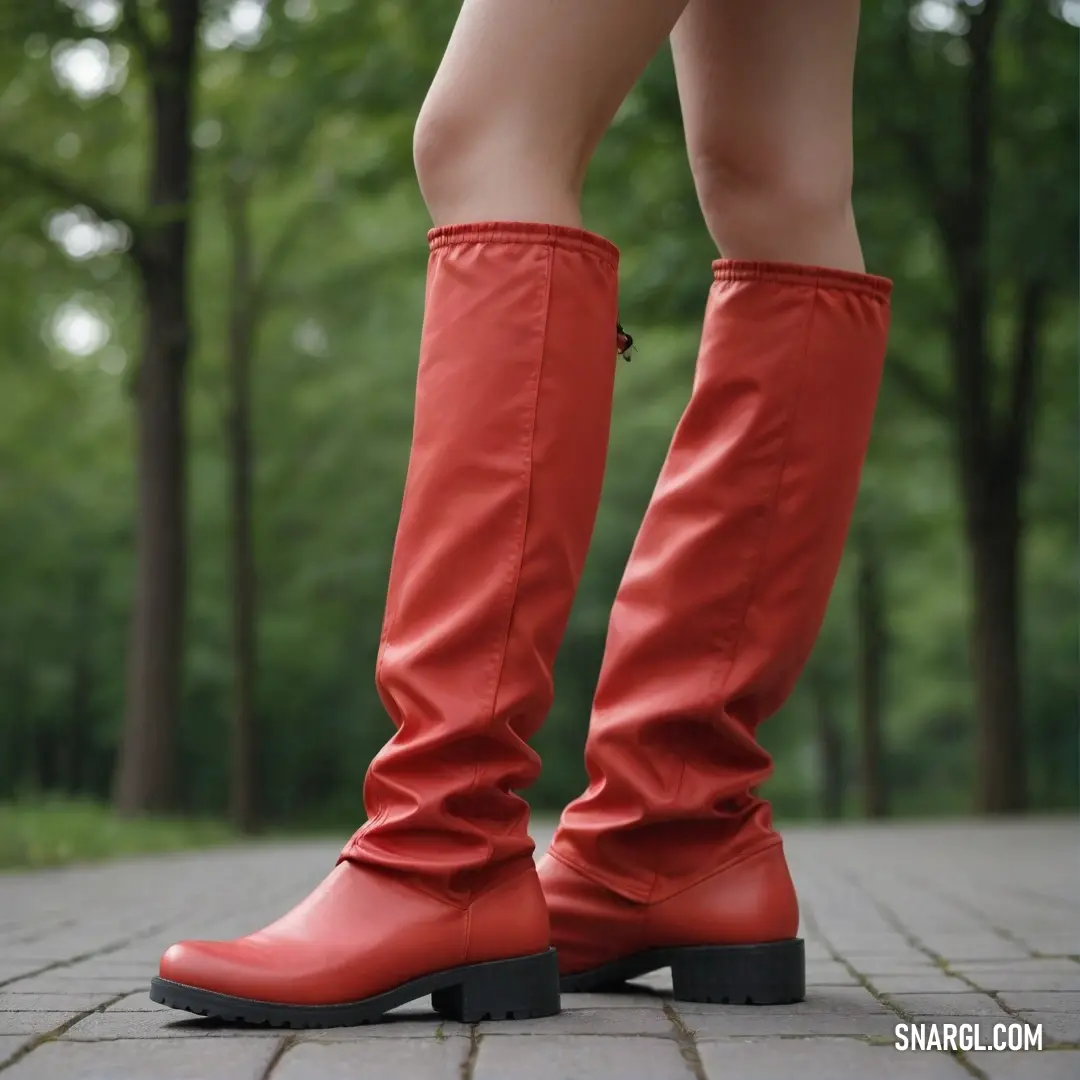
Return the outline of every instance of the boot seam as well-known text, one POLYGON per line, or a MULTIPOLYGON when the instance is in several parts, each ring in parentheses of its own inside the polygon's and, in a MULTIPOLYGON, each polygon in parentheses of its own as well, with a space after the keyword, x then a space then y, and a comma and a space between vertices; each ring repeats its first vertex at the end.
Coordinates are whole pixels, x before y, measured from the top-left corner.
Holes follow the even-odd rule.
MULTIPOLYGON (((765 528, 756 565, 750 577, 745 599, 737 624, 735 639, 724 678, 715 694, 713 689, 723 665, 718 664, 708 678, 705 699, 718 701, 721 712, 725 712, 724 693, 729 679, 739 657, 745 637, 746 621, 760 584, 763 570, 776 525, 776 509, 789 461, 792 432, 805 383, 807 363, 820 290, 814 277, 810 279, 815 281, 801 353, 799 380, 788 406, 783 439, 776 479, 768 503, 765 528)), ((672 800, 677 804, 685 777, 686 763, 684 758, 672 800)), ((652 901, 660 880, 659 870, 654 872, 646 903, 652 901)), ((721 281, 719 263, 713 265, 717 275, 717 282, 721 281)), ((766 264, 747 264, 753 267, 766 264)))
MULTIPOLYGON (((761 543, 761 548, 739 620, 735 641, 723 680, 715 694, 722 710, 726 711, 725 693, 745 641, 748 616, 758 592, 777 525, 777 508, 790 460, 793 433, 804 394, 810 348, 818 307, 820 289, 816 284, 810 302, 800 359, 800 368, 797 385, 788 405, 783 443, 775 483, 768 505, 767 524, 761 543)), ((718 666, 711 675, 706 698, 713 698, 713 687, 721 670, 718 666)))
MULTIPOLYGON (((722 702, 728 681, 739 657, 745 640, 746 622, 762 579, 763 571, 776 527, 777 517, 777 508, 784 479, 790 460, 792 433, 803 394, 807 372, 810 341, 812 337, 818 303, 819 291, 816 285, 809 306, 806 329, 801 352, 798 382, 789 404, 785 424, 785 431, 775 483, 768 503, 767 524, 761 544, 761 548, 739 620, 735 641, 724 678, 717 692, 717 698, 722 702)), ((712 697, 713 685, 718 675, 715 668, 707 690, 707 697, 712 697)))
POLYGON ((535 864, 530 857, 528 864, 521 869, 519 873, 500 881, 482 886, 475 890, 472 895, 473 902, 487 895, 504 887, 508 887, 530 873, 535 874, 536 870, 535 864))
POLYGON ((733 870, 748 861, 783 844, 783 837, 776 835, 765 843, 746 852, 694 879, 679 887, 675 892, 665 895, 654 903, 659 904, 676 898, 691 889, 715 877, 733 870))
POLYGON ((511 635, 518 604, 521 575, 524 563, 532 506, 535 442, 543 369, 550 322, 554 251, 552 246, 547 253, 543 294, 543 325, 541 336, 539 362, 536 366, 530 411, 530 419, 523 442, 525 491, 520 519, 520 538, 511 560, 510 589, 510 608, 497 656, 494 685, 491 700, 491 715, 495 715, 511 635))
POLYGON ((553 846, 548 849, 547 854, 592 884, 608 890, 623 899, 635 904, 648 905, 650 890, 644 890, 634 895, 627 895, 631 890, 627 890, 624 885, 617 888, 601 874, 597 874, 594 867, 587 868, 573 858, 557 850, 553 846))
MULTIPOLYGON (((468 903, 462 908, 466 915, 465 924, 464 951, 462 957, 462 964, 469 963, 469 952, 472 940, 472 925, 474 905, 482 898, 503 888, 508 888, 512 886, 529 873, 536 874, 535 865, 530 858, 529 865, 522 868, 520 872, 511 877, 501 881, 481 887, 471 893, 468 903)), ((520 955, 531 955, 526 952, 520 955)))
POLYGON ((677 890, 654 901, 651 895, 656 889, 651 889, 647 894, 628 896, 625 888, 616 888, 601 875, 597 874, 593 868, 586 869, 573 858, 552 848, 548 850, 547 854, 593 884, 604 888, 628 901, 648 907, 670 900, 714 877, 732 870, 746 862, 776 847, 783 845, 783 838, 775 833, 768 841, 714 868, 680 886, 677 890))
MULTIPOLYGON (((393 879, 404 888, 420 893, 446 906, 459 911, 466 912, 471 901, 458 902, 428 886, 425 881, 409 871, 401 871, 384 865, 376 861, 362 861, 356 864, 367 870, 371 870, 385 875, 393 879)), ((361 838, 350 845, 339 859, 343 858, 352 863, 354 856, 360 860, 366 855, 370 856, 361 838)))
MULTIPOLYGON (((541 333, 538 362, 535 369, 530 418, 523 441, 524 456, 523 467, 525 490, 520 518, 518 543, 510 561, 509 592, 510 603, 504 631, 495 656, 494 683, 491 693, 489 712, 490 725, 494 726, 498 708, 498 700, 517 608, 531 515, 534 473, 536 431, 538 420, 543 370, 549 336, 555 249, 553 242, 547 247, 542 295, 543 323, 541 333)), ((476 790, 480 777, 481 765, 475 762, 473 778, 466 793, 466 798, 476 790)), ((493 849, 490 837, 485 837, 489 860, 493 849)), ((479 894, 472 890, 470 898, 479 894)))
POLYGON ((520 538, 511 562, 510 589, 510 609, 499 650, 490 712, 495 715, 508 650, 518 604, 521 575, 524 563, 531 515, 534 471, 535 441, 538 418, 543 369, 550 324, 554 247, 550 247, 547 253, 543 294, 543 325, 540 342, 539 359, 535 372, 529 423, 523 441, 525 490, 520 520, 520 538))

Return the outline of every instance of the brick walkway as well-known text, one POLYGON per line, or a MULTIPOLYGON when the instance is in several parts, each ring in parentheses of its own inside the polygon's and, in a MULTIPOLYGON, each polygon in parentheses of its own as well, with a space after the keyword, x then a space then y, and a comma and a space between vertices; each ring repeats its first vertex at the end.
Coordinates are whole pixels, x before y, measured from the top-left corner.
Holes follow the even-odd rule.
POLYGON ((562 1016, 539 1021, 460 1026, 412 1007, 382 1026, 298 1034, 225 1028, 153 1005, 144 990, 162 949, 180 936, 221 936, 239 934, 282 912, 330 867, 338 848, 321 844, 257 847, 0 877, 0 1080, 523 1080, 863 1080, 869 1078, 1028 1080, 1078 1080, 1080 1068, 1080 827, 1061 822, 824 827, 789 830, 788 850, 803 901, 809 988, 805 1004, 759 1009, 674 1004, 662 978, 622 995, 566 996, 562 1016), (980 1039, 989 1044, 997 1024, 1042 1024, 1043 1052, 898 1052, 894 1044, 897 1023, 980 1024, 980 1039))

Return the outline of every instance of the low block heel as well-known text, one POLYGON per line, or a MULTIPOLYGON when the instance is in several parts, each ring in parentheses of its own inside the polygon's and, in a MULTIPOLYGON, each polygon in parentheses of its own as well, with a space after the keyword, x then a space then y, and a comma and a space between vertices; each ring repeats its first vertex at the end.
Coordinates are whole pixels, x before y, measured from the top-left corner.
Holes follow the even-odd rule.
POLYGON ((555 1015, 560 1012, 559 976, 556 952, 551 948, 542 954, 478 964, 460 970, 460 981, 432 992, 433 1009, 443 1017, 464 1023, 474 1023, 485 1020, 528 1019, 555 1015))
POLYGON ((799 1002, 805 998, 805 961, 803 940, 792 940, 737 946, 708 946, 684 947, 671 950, 671 962, 674 996, 677 1000, 697 1002, 739 1005, 772 1005, 799 1002))

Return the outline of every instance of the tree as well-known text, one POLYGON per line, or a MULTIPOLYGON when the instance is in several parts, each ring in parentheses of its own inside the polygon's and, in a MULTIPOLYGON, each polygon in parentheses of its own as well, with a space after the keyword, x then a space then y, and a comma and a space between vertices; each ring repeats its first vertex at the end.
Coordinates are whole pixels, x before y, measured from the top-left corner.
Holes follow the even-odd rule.
MULTIPOLYGON (((352 828, 362 816, 362 774, 392 729, 371 680, 408 450, 424 293, 426 212, 411 169, 411 129, 455 11, 429 1, 266 5, 203 0, 187 272, 193 345, 184 367, 186 588, 180 712, 170 738, 175 810, 248 822, 352 828)), ((138 40, 111 0, 4 6, 0 33, 0 457, 0 800, 43 791, 108 799, 125 716, 125 664, 136 564, 135 362, 145 330, 144 242, 159 222, 144 206, 151 113, 138 40), (92 93, 72 87, 69 65, 101 76, 92 93)), ((897 280, 889 358, 853 535, 822 635, 801 687, 761 734, 778 767, 767 788, 780 816, 861 811, 858 589, 861 534, 872 526, 888 633, 887 677, 880 687, 890 814, 960 812, 976 792, 977 699, 966 647, 973 620, 972 562, 960 493, 952 371, 957 295, 936 216, 900 131, 917 127, 952 191, 964 174, 963 88, 971 75, 969 4, 951 29, 939 26, 951 7, 890 1, 865 7, 857 118, 856 206, 869 268, 897 280), (899 33, 909 38, 917 77, 902 73, 899 33)), ((987 328, 994 423, 1003 424, 1020 283, 1031 268, 1047 268, 1029 459, 1021 498, 1023 733, 1033 807, 1057 810, 1077 805, 1076 626, 1077 417, 1072 183, 1074 46, 1061 22, 1009 0, 997 38, 988 269, 992 299, 987 328)), ((537 744, 546 764, 532 804, 550 813, 582 790, 581 749, 613 595, 691 381, 713 253, 687 170, 670 56, 660 55, 628 102, 589 173, 585 222, 620 244, 622 320, 636 339, 635 363, 619 365, 608 477, 592 548, 556 673, 556 702, 537 744)), ((138 0, 146 35, 163 49, 169 27, 160 0, 138 0)))
POLYGON ((856 678, 861 760, 861 786, 864 815, 869 818, 883 818, 888 812, 888 795, 884 770, 883 721, 883 676, 887 648, 880 554, 873 537, 865 529, 857 542, 856 600, 857 606, 857 671, 856 678))
POLYGON ((253 546, 251 376, 255 336, 254 270, 248 206, 248 185, 238 162, 225 184, 225 202, 231 245, 228 345, 228 375, 229 397, 226 422, 230 467, 230 523, 229 564, 233 673, 230 755, 229 811, 231 819, 243 831, 252 831, 257 815, 254 702, 257 673, 256 615, 256 572, 253 546))
POLYGON ((1015 812, 1028 806, 1019 638, 1022 616, 1019 586, 1024 532, 1023 497, 1027 481, 1045 331, 1056 300, 1069 294, 1076 266, 1057 239, 1075 232, 1075 163, 1062 150, 1076 140, 1045 137, 1052 125, 1075 133, 1076 117, 1063 86, 1076 84, 1076 49, 1065 26, 1041 3, 1024 0, 983 0, 980 6, 951 4, 951 21, 928 24, 921 4, 894 3, 870 24, 874 57, 885 61, 866 80, 884 97, 886 86, 904 85, 906 92, 877 114, 881 133, 893 143, 894 161, 930 225, 944 265, 947 299, 934 318, 947 343, 947 384, 917 365, 891 357, 892 373, 918 400, 950 425, 968 550, 972 596, 971 648, 979 736, 978 805, 985 812, 1015 812))
MULTIPOLYGON (((224 228, 228 240, 225 427, 230 483, 228 561, 231 664, 230 740, 228 798, 230 818, 243 831, 253 831, 258 818, 258 574, 255 547, 253 378, 262 327, 272 306, 310 301, 310 292, 282 279, 303 232, 311 232, 316 218, 334 213, 334 197, 353 192, 382 193, 395 184, 411 151, 411 140, 402 140, 401 101, 380 79, 371 84, 370 67, 387 63, 387 48, 350 48, 346 58, 333 50, 342 41, 365 41, 380 15, 360 10, 340 13, 312 27, 299 28, 286 21, 274 28, 265 47, 243 55, 242 77, 246 92, 210 95, 210 113, 220 117, 222 140, 217 150, 204 154, 204 168, 213 174, 212 187, 221 192, 224 228), (361 99, 368 127, 384 135, 390 121, 383 160, 357 168, 350 163, 323 159, 321 172, 306 152, 324 123, 344 107, 347 116, 358 106, 352 86, 359 71, 366 87, 361 99), (325 77, 298 85, 273 77, 275 66, 300 56, 319 63, 325 77), (266 243, 257 243, 253 219, 259 198, 274 205, 273 224, 263 227, 266 243)), ((347 284, 354 289, 365 269, 363 253, 355 252, 347 284)), ((330 285, 324 276, 310 291, 330 285)))
POLYGON ((230 475, 229 538, 229 574, 232 674, 229 777, 229 815, 241 831, 252 832, 258 819, 257 760, 258 733, 256 712, 257 666, 257 576, 254 537, 252 382, 259 328, 282 266, 314 204, 303 204, 280 228, 264 259, 256 261, 250 218, 255 174, 254 159, 235 146, 225 169, 223 199, 230 249, 228 298, 226 435, 230 475))
POLYGON ((125 720, 115 783, 115 802, 120 813, 168 810, 172 805, 175 734, 178 720, 186 588, 186 483, 185 372, 191 345, 188 280, 192 154, 191 138, 196 46, 200 12, 199 0, 161 0, 166 32, 160 40, 152 36, 133 0, 127 0, 123 11, 128 37, 141 55, 147 76, 151 134, 147 189, 147 214, 136 235, 133 252, 140 270, 146 304, 142 354, 135 386, 137 406, 137 569, 130 644, 125 720))
POLYGON ((815 662, 809 666, 803 681, 808 692, 817 730, 817 746, 819 758, 820 787, 818 809, 821 816, 828 821, 843 818, 846 789, 846 762, 844 734, 837 715, 838 696, 833 673, 825 663, 815 662))
MULTIPOLYGON (((0 154, 0 165, 23 182, 83 208, 100 226, 120 222, 130 237, 129 255, 137 273, 145 304, 141 356, 134 382, 137 417, 137 577, 130 634, 125 722, 115 781, 115 802, 123 814, 165 809, 171 804, 174 745, 178 709, 185 591, 185 437, 184 380, 190 340, 187 264, 192 157, 190 140, 196 39, 200 10, 199 0, 164 0, 150 12, 141 11, 136 0, 124 0, 121 20, 92 40, 121 44, 140 57, 146 75, 150 144, 144 213, 128 210, 63 173, 46 168, 28 154, 9 147, 0 154)), ((53 38, 80 28, 81 4, 15 15, 11 29, 16 35, 43 30, 53 38)))

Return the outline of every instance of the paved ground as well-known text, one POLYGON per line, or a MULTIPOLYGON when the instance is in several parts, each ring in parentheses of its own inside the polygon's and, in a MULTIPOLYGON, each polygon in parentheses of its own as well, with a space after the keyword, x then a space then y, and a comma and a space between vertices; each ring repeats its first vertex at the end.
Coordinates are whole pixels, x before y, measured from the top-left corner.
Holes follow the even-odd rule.
MULTIPOLYGON (((1060 822, 792 829, 787 846, 803 901, 810 992, 800 1006, 758 1009, 674 1004, 664 977, 620 995, 566 996, 562 1016, 540 1021, 461 1026, 412 1007, 382 1026, 299 1034, 226 1028, 151 1004, 145 990, 161 950, 180 936, 232 936, 267 921, 297 899, 332 865, 337 846, 303 844, 150 859, 21 875, 0 875, 0 1080, 454 1080, 862 1080, 879 1076, 928 1080, 1078 1080, 1080 1070, 1080 827, 1060 822), (935 1023, 925 1036, 974 1035, 990 1045, 997 1025, 1041 1025, 1042 1052, 896 1050, 896 1026, 935 1023)), ((1023 1028, 1001 1028, 1006 1039, 1023 1028)))

